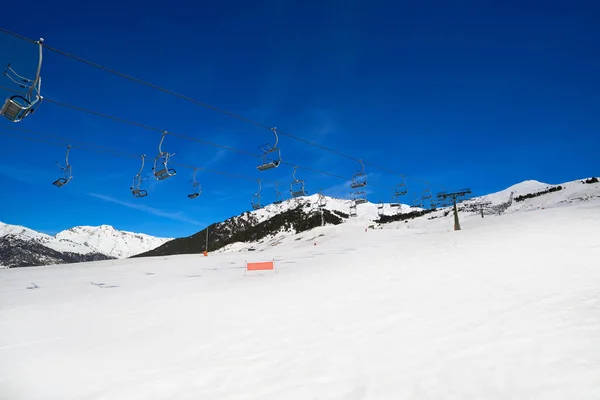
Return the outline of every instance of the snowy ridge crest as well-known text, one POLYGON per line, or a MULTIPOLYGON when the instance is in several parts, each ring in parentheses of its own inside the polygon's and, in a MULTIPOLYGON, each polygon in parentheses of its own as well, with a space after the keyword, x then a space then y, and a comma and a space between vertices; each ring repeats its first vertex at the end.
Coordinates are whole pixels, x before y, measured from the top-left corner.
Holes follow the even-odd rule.
POLYGON ((30 243, 43 246, 59 253, 71 253, 84 255, 95 254, 103 255, 109 258, 126 258, 155 248, 172 239, 155 237, 149 235, 118 230, 109 225, 93 226, 78 226, 60 232, 54 236, 43 233, 21 226, 7 224, 0 222, 0 240, 19 240, 19 243, 30 243))

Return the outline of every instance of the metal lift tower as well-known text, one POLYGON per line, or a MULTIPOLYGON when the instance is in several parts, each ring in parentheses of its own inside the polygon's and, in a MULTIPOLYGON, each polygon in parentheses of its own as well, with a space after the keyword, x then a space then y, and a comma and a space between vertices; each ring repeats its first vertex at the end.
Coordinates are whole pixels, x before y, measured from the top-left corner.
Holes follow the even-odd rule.
POLYGON ((457 200, 459 197, 463 197, 471 193, 471 189, 463 189, 453 192, 441 192, 437 194, 437 199, 442 200, 451 199, 453 203, 454 219, 454 230, 461 230, 458 215, 457 204, 457 200))

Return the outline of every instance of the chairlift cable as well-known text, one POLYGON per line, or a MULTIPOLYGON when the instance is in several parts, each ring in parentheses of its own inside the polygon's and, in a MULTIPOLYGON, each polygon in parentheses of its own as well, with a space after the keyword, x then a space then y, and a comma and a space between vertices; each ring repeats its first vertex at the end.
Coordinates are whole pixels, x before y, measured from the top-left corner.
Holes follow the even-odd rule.
POLYGON ((227 176, 234 178, 251 181, 256 182, 256 178, 249 177, 244 175, 231 173, 229 172, 212 169, 201 167, 195 166, 188 164, 174 162, 170 164, 175 166, 194 170, 194 169, 220 175, 227 176))
MULTIPOLYGON (((83 58, 55 48, 43 43, 42 46, 48 50, 91 66, 132 81, 173 96, 180 98, 189 102, 206 108, 259 127, 270 130, 272 127, 242 116, 229 111, 192 98, 132 76, 91 61, 83 58)), ((279 134, 312 146, 355 161, 359 161, 359 158, 337 151, 331 148, 302 138, 292 134, 279 131, 279 134)), ((384 167, 368 162, 363 162, 364 164, 394 175, 406 177, 424 183, 428 184, 428 182, 415 177, 405 175, 384 167)), ((0 31, 31 43, 36 43, 37 41, 23 36, 0 27, 0 31)))
POLYGON ((116 150, 109 147, 87 142, 83 142, 56 135, 37 132, 27 129, 10 126, 3 126, 2 128, 26 133, 32 135, 44 137, 59 141, 63 144, 71 143, 73 147, 79 148, 83 148, 87 147, 94 148, 100 152, 104 152, 112 154, 118 157, 137 158, 141 156, 137 154, 116 150))
MULTIPOLYGON (((88 146, 99 146, 88 143, 85 145, 71 145, 71 148, 75 148, 80 150, 101 153, 110 152, 111 155, 119 157, 135 158, 139 159, 141 155, 134 155, 130 153, 125 153, 112 149, 104 147, 102 149, 95 149, 92 147, 85 147, 88 146)), ((239 179, 247 180, 255 182, 255 178, 223 171, 179 163, 171 163, 174 165, 185 168, 194 169, 205 171, 210 173, 217 174, 239 179)), ((67 144, 60 142, 55 142, 50 140, 26 136, 12 133, 4 132, 0 129, 0 135, 2 135, 18 139, 30 141, 44 144, 48 144, 60 147, 63 147, 67 144)), ((73 141, 69 141, 71 144, 73 141)))

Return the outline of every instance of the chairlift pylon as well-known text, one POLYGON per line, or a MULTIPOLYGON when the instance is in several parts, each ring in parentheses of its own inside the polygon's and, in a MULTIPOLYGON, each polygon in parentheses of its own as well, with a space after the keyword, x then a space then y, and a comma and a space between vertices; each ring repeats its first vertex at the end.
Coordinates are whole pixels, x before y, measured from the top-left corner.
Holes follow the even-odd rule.
POLYGON ((200 184, 196 179, 196 174, 198 170, 197 168, 194 168, 193 173, 193 177, 191 181, 192 185, 192 193, 188 194, 187 198, 194 199, 198 197, 199 197, 202 192, 200 185, 200 184))
POLYGON ((134 197, 139 198, 145 197, 148 195, 147 191, 141 188, 141 183, 146 179, 142 177, 143 167, 144 169, 145 159, 146 155, 145 154, 141 156, 142 163, 140 169, 136 175, 134 176, 132 185, 130 189, 134 197))
POLYGON ((65 157, 66 161, 65 162, 65 166, 63 167, 57 162, 56 164, 58 165, 64 175, 64 177, 58 179, 52 183, 55 186, 60 188, 61 187, 68 183, 72 178, 72 168, 70 164, 69 163, 69 156, 70 150, 72 147, 71 145, 67 145, 66 155, 65 157))
POLYGON ((380 217, 384 215, 384 205, 383 201, 380 201, 377 208, 378 210, 378 214, 380 217))
POLYGON ((261 205, 260 203, 260 199, 261 185, 261 180, 259 179, 257 180, 259 187, 259 188, 257 192, 253 194, 252 201, 251 205, 254 210, 257 210, 263 207, 261 205))
POLYGON ((278 189, 279 182, 277 181, 276 180, 275 185, 276 197, 274 203, 275 204, 280 204, 284 201, 283 200, 282 194, 278 189))
POLYGON ((154 160, 154 164, 153 168, 154 174, 157 180, 163 180, 172 176, 176 175, 176 170, 168 167, 168 163, 171 157, 172 157, 177 153, 169 153, 162 150, 162 146, 165 136, 169 133, 165 130, 162 134, 161 139, 158 146, 158 153, 154 160))
POLYGON ((353 189, 366 186, 367 184, 366 174, 364 172, 364 166, 363 161, 359 159, 358 161, 361 165, 361 170, 356 172, 353 176, 352 179, 350 186, 353 189))
POLYGON ((291 196, 295 198, 301 196, 305 196, 309 193, 305 190, 305 185, 304 180, 298 180, 295 175, 296 171, 297 170, 299 166, 295 166, 294 168, 293 175, 293 180, 290 186, 290 192, 291 196))
POLYGON ((271 128, 275 136, 275 142, 272 147, 267 144, 263 145, 260 147, 263 152, 262 157, 262 163, 256 167, 259 171, 263 171, 278 167, 281 162, 281 152, 278 147, 278 137, 277 133, 276 128, 271 128), (275 158, 269 156, 274 153, 277 153, 277 157, 275 158))
POLYGON ((26 117, 34 112, 41 103, 43 98, 41 95, 41 77, 40 75, 42 63, 42 52, 44 39, 40 38, 37 42, 39 49, 38 65, 36 75, 34 79, 26 78, 20 75, 12 68, 10 62, 3 73, 7 77, 21 88, 27 91, 22 95, 19 94, 8 97, 0 109, 0 114, 12 122, 20 122, 26 117))

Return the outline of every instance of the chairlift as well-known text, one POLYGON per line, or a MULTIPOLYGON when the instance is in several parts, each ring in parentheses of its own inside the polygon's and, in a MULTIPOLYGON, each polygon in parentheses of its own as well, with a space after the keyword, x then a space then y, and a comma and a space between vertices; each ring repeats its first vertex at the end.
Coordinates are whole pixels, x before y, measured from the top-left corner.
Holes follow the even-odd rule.
POLYGON ((357 212, 357 205, 355 201, 353 199, 350 204, 350 211, 349 213, 350 217, 355 217, 358 215, 357 212))
POLYGON ((393 207, 400 207, 401 203, 400 205, 399 199, 400 197, 405 195, 408 193, 406 185, 403 178, 403 181, 395 186, 393 195, 392 196, 392 200, 390 206, 393 207))
POLYGON ((168 163, 171 157, 177 153, 169 153, 162 150, 162 146, 164 139, 168 132, 164 131, 161 137, 158 148, 159 151, 157 155, 154 160, 154 164, 153 168, 154 174, 157 180, 163 180, 172 176, 176 175, 175 169, 168 168, 168 163))
POLYGON ((52 183, 55 186, 60 188, 61 187, 68 183, 72 178, 72 168, 70 164, 69 163, 69 156, 70 150, 72 146, 71 145, 67 145, 66 156, 66 162, 64 167, 61 166, 58 162, 56 163, 59 167, 64 175, 64 177, 58 179, 52 183))
POLYGON ((275 204, 281 204, 283 201, 282 193, 278 190, 278 186, 279 182, 277 181, 276 180, 275 185, 276 197, 274 203, 275 204))
POLYGON ((319 208, 323 208, 326 206, 327 202, 326 197, 324 196, 320 193, 318 193, 317 207, 319 208))
POLYGON ((366 192, 362 191, 358 191, 353 194, 353 199, 356 205, 362 204, 367 202, 366 196, 366 192))
POLYGON ((435 210, 437 209, 437 204, 433 198, 432 192, 431 191, 429 187, 427 187, 427 188, 423 190, 421 198, 422 202, 421 203, 422 205, 424 200, 429 200, 430 208, 430 209, 435 210))
POLYGON ((260 147, 263 152, 262 163, 256 167, 259 171, 263 171, 278 167, 281 162, 281 150, 277 147, 278 143, 278 136, 275 128, 271 128, 275 136, 275 142, 272 147, 267 144, 260 147), (273 157, 276 152, 277 156, 273 157))
POLYGON ((305 185, 304 180, 298 180, 295 175, 297 168, 298 170, 298 165, 294 167, 293 176, 293 180, 290 186, 290 192, 291 196, 295 198, 297 197, 304 196, 308 195, 308 193, 305 189, 305 185))
POLYGON ((377 209, 378 207, 378 214, 379 216, 383 216, 384 214, 384 204, 383 202, 379 202, 377 209))
POLYGON ((408 193, 406 185, 404 182, 399 183, 401 184, 396 185, 395 190, 394 188, 394 193, 393 197, 395 198, 399 198, 399 197, 407 194, 408 193))
POLYGON ((423 201, 420 197, 416 197, 412 205, 413 208, 423 208, 423 201))
POLYGON ((0 109, 0 114, 12 122, 19 122, 27 116, 35 111, 43 99, 41 95, 41 77, 40 75, 42 63, 42 58, 43 38, 40 38, 37 42, 39 49, 38 65, 36 75, 34 79, 27 78, 20 75, 12 68, 10 62, 7 66, 3 74, 7 77, 21 88, 27 91, 22 95, 14 95, 7 98, 0 109))
POLYGON ((350 187, 354 189, 356 188, 363 187, 367 185, 367 180, 366 175, 364 172, 364 165, 361 159, 357 161, 361 164, 361 170, 355 173, 352 178, 352 183, 351 181, 350 187))
POLYGON ((134 176, 132 185, 130 188, 132 195, 136 198, 140 198, 148 196, 147 190, 141 189, 141 185, 144 179, 145 180, 142 176, 145 160, 146 155, 142 155, 141 158, 142 162, 141 167, 138 173, 134 176))
POLYGON ((198 197, 199 197, 202 192, 201 189, 200 184, 196 179, 197 168, 194 168, 193 177, 194 178, 190 181, 192 184, 192 193, 188 194, 187 198, 194 199, 198 197))
POLYGON ((260 201, 261 181, 259 178, 257 181, 259 185, 259 188, 257 192, 253 194, 252 201, 251 205, 254 210, 257 210, 263 207, 261 206, 260 201))

